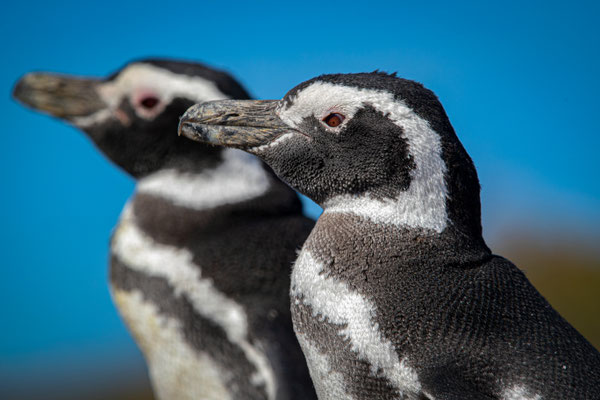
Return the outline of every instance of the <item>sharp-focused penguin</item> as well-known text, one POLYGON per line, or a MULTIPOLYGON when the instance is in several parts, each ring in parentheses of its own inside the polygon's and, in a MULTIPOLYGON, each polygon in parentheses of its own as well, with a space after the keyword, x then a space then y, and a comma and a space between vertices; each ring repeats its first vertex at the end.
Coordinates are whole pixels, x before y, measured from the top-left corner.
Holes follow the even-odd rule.
POLYGON ((19 81, 14 91, 15 97, 32 108, 51 114, 83 130, 108 158, 137 180, 136 192, 125 208, 111 240, 110 280, 112 296, 122 316, 146 358, 155 393, 159 399, 310 399, 316 397, 302 353, 293 332, 289 304, 289 290, 291 265, 314 223, 302 216, 298 196, 283 183, 259 160, 239 150, 223 149, 192 142, 176 135, 179 116, 192 104, 209 100, 235 98, 248 99, 248 93, 228 74, 194 63, 149 59, 130 63, 107 79, 76 78, 42 73, 28 74, 19 81))
POLYGON ((300 84, 279 101, 220 101, 195 106, 186 112, 180 124, 180 133, 197 140, 243 149, 266 160, 278 176, 325 208, 293 267, 291 291, 293 321, 320 399, 528 399, 600 399, 600 354, 546 302, 517 267, 504 258, 492 254, 482 239, 478 177, 472 162, 457 137, 437 97, 420 84, 383 73, 324 75, 300 84))

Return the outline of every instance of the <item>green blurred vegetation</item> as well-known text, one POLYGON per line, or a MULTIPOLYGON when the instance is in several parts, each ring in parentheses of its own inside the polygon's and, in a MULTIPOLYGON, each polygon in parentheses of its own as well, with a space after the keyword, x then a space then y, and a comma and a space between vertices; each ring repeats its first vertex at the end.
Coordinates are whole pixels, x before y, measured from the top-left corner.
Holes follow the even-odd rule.
POLYGON ((599 249, 586 244, 579 244, 571 237, 561 241, 561 238, 545 239, 526 237, 521 236, 503 240, 498 248, 493 251, 509 259, 525 272, 528 278, 557 311, 565 318, 585 337, 598 349, 600 349, 600 258, 599 249))

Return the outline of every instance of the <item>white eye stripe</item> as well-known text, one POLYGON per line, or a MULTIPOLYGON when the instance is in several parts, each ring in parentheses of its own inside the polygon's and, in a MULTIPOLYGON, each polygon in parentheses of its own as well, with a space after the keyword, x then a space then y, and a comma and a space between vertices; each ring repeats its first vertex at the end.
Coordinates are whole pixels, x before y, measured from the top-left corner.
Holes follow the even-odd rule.
MULTIPOLYGON (((325 213, 339 212, 355 214, 379 222, 393 224, 399 226, 420 227, 439 232, 443 231, 447 225, 446 198, 448 192, 445 181, 446 165, 442 157, 441 138, 431 127, 428 122, 415 113, 404 101, 394 98, 393 94, 383 90, 365 89, 332 84, 327 82, 316 82, 296 93, 289 101, 288 107, 280 111, 280 119, 294 127, 307 117, 320 115, 332 109, 332 104, 345 115, 348 122, 362 108, 369 106, 380 112, 393 123, 402 129, 402 135, 407 141, 409 153, 413 157, 416 167, 411 173, 411 183, 409 189, 403 192, 396 198, 383 201, 370 197, 368 193, 358 198, 350 195, 341 195, 328 200, 324 205, 325 213)), ((327 128, 332 132, 338 132, 335 128, 327 128)))
POLYGON ((138 94, 146 92, 155 94, 163 103, 167 104, 176 97, 182 97, 197 102, 228 99, 230 97, 220 91, 215 83, 202 77, 179 74, 149 64, 140 63, 127 66, 114 80, 99 84, 98 91, 101 97, 112 109, 116 109, 127 96, 135 107, 138 94))
POLYGON ((129 66, 122 70, 115 79, 102 83, 97 86, 98 93, 108 107, 88 116, 73 118, 73 123, 83 129, 96 125, 101 124, 110 119, 119 118, 119 107, 124 100, 129 101, 138 116, 147 119, 153 119, 162 109, 157 110, 161 105, 164 107, 177 97, 185 98, 198 103, 215 100, 229 99, 230 97, 220 91, 214 82, 197 76, 189 76, 175 73, 149 64, 137 63, 129 66), (151 110, 142 110, 137 101, 136 93, 145 93, 154 93, 160 100, 159 105, 151 110))
MULTIPOLYGON (((395 101, 392 95, 388 92, 337 85, 326 82, 316 82, 311 85, 301 90, 288 100, 287 107, 283 107, 279 112, 280 118, 286 122, 296 125, 305 118, 310 116, 314 116, 320 119, 324 118, 332 112, 336 112, 345 116, 346 120, 351 119, 358 110, 366 105, 370 105, 374 107, 379 103, 386 101, 395 101), (344 103, 340 99, 348 99, 344 103)), ((411 110, 406 107, 407 111, 411 110)))

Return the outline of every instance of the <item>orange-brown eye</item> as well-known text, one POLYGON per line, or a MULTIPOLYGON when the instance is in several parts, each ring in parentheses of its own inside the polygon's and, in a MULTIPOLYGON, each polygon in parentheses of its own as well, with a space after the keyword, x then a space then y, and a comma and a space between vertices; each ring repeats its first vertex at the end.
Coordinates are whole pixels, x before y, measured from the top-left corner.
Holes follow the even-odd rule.
POLYGON ((339 126, 344 120, 346 118, 342 115, 338 113, 334 113, 330 114, 322 120, 329 126, 331 127, 335 127, 339 126))
POLYGON ((149 96, 144 98, 140 101, 140 103, 143 107, 147 109, 151 109, 155 107, 159 102, 159 98, 153 96, 149 96))

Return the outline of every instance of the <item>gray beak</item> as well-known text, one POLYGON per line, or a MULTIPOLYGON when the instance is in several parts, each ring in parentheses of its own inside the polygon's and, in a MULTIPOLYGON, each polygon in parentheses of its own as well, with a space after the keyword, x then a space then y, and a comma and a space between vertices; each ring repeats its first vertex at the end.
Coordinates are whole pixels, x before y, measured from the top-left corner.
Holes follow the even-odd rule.
POLYGON ((98 95, 96 87, 100 81, 95 79, 89 79, 46 73, 29 73, 22 77, 15 86, 13 92, 13 97, 29 107, 63 119, 67 119, 89 115, 106 107, 106 105, 98 95))
POLYGON ((179 135, 183 135, 193 140, 222 146, 238 148, 246 150, 270 143, 280 136, 293 130, 277 116, 276 111, 279 101, 275 100, 223 100, 197 104, 189 108, 181 118, 178 130, 179 135))

